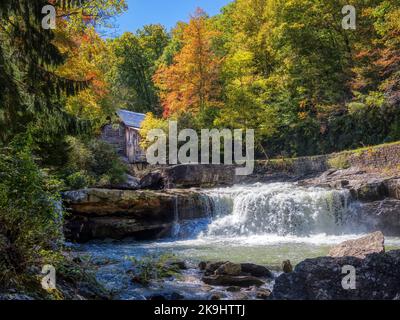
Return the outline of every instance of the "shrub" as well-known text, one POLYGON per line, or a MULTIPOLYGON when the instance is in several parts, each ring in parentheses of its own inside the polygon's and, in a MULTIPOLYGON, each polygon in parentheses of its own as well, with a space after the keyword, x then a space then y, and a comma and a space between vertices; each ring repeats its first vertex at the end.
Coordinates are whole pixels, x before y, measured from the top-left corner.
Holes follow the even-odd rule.
POLYGON ((79 171, 70 175, 66 178, 66 182, 68 186, 74 189, 81 189, 86 188, 91 185, 94 184, 94 179, 88 175, 85 171, 79 171))
POLYGON ((70 138, 69 141, 70 145, 68 165, 66 170, 64 170, 64 177, 69 188, 76 189, 83 188, 94 185, 100 185, 104 186, 112 184, 117 184, 125 182, 126 176, 127 168, 111 145, 105 142, 96 139, 85 143, 85 142, 75 138, 70 138))
POLYGON ((97 177, 101 177, 103 175, 109 175, 112 183, 119 183, 124 182, 125 178, 126 168, 114 149, 111 145, 103 141, 94 140, 89 143, 89 149, 93 156, 93 160, 90 164, 90 169, 93 174, 97 177))
POLYGON ((12 148, 0 150, 0 285, 4 287, 17 287, 29 274, 28 270, 33 266, 40 267, 44 264, 52 264, 56 266, 60 259, 59 250, 62 243, 62 224, 63 213, 62 208, 59 204, 58 192, 54 194, 54 186, 49 186, 49 181, 46 181, 46 176, 36 164, 28 146, 19 146, 14 144, 12 148))
POLYGON ((134 269, 134 278, 133 280, 146 286, 153 280, 160 280, 164 278, 174 277, 179 275, 179 269, 177 265, 172 263, 177 259, 175 255, 169 254, 163 254, 159 256, 155 255, 151 255, 145 256, 140 259, 133 257, 128 258, 133 263, 134 269))

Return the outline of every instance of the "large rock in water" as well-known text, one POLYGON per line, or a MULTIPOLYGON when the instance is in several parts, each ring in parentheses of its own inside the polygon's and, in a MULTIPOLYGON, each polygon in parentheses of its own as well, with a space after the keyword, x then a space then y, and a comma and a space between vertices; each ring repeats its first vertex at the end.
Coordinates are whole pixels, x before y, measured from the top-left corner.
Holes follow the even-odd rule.
POLYGON ((329 256, 334 257, 338 257, 351 256, 359 258, 365 258, 368 254, 375 253, 381 253, 385 251, 384 242, 384 236, 382 232, 378 231, 377 232, 367 235, 359 239, 346 241, 336 246, 329 251, 329 256))
POLYGON ((280 275, 276 280, 271 298, 276 299, 315 300, 374 299, 394 299, 400 297, 400 250, 384 253, 384 238, 382 232, 377 232, 356 240, 347 241, 333 248, 330 253, 333 257, 324 257, 306 260, 297 265, 293 272, 280 275), (349 272, 342 267, 354 266, 355 274, 355 289, 345 289, 342 283, 349 272))
POLYGON ((207 216, 207 207, 201 194, 191 190, 168 190, 168 192, 161 192, 146 190, 136 190, 85 189, 76 191, 64 192, 63 197, 64 203, 70 214, 66 221, 65 231, 66 237, 70 240, 84 242, 93 239, 121 239, 127 237, 138 239, 155 239, 168 236, 174 223, 178 220, 184 220, 203 217, 207 216))
POLYGON ((202 164, 192 165, 177 165, 169 167, 163 169, 162 173, 164 186, 167 188, 180 188, 203 187, 209 187, 229 185, 233 185, 235 182, 235 166, 231 165, 200 165, 202 164))
POLYGON ((271 298, 277 300, 370 300, 395 299, 400 297, 400 250, 384 253, 377 253, 369 255, 364 259, 352 257, 343 257, 339 258, 325 257, 305 260, 296 266, 294 272, 280 275, 276 280, 271 298), (354 267, 356 271, 356 289, 352 290, 347 290, 342 287, 342 281, 346 274, 342 274, 343 267, 349 265, 354 267))

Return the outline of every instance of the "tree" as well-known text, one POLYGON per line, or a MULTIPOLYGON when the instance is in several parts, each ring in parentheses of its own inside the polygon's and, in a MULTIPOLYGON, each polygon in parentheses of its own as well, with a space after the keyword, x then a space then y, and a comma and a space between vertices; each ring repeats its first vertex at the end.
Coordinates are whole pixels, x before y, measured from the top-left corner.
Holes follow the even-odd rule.
POLYGON ((72 31, 68 22, 62 22, 65 27, 56 29, 56 35, 55 42, 60 51, 67 56, 65 63, 57 69, 56 73, 61 76, 80 81, 88 81, 88 87, 81 91, 76 95, 66 98, 66 111, 70 114, 78 118, 90 121, 94 129, 97 130, 106 122, 107 117, 112 116, 116 107, 111 94, 111 84, 108 80, 107 74, 115 62, 115 57, 107 44, 90 25, 82 31, 72 31))
MULTIPOLYGON (((14 1, 6 0, 1 2, 0 7, 0 94, 0 141, 7 143, 16 133, 26 131, 29 126, 46 118, 60 121, 47 122, 47 131, 53 129, 57 131, 77 129, 78 123, 64 111, 63 103, 60 99, 61 95, 69 96, 75 94, 87 86, 87 81, 76 81, 56 75, 54 70, 64 62, 64 58, 53 42, 55 33, 51 30, 44 30, 41 26, 41 9, 48 3, 44 1, 14 1)), ((60 5, 67 4, 72 6, 72 1, 62 1, 60 5)))
POLYGON ((212 51, 212 42, 216 35, 216 31, 211 29, 205 13, 198 9, 189 22, 183 29, 182 34, 182 47, 174 57, 171 65, 163 64, 159 67, 154 78, 155 83, 160 90, 160 95, 165 116, 183 112, 199 113, 203 111, 207 108, 217 107, 220 103, 220 93, 219 72, 221 64, 221 59, 212 51))
POLYGON ((111 77, 113 96, 120 101, 121 107, 139 112, 151 112, 160 113, 160 106, 157 91, 152 80, 156 67, 157 63, 169 41, 169 37, 164 28, 160 25, 148 25, 142 29, 138 30, 136 34, 126 33, 112 41, 110 45, 116 58, 116 63, 113 71, 111 77))

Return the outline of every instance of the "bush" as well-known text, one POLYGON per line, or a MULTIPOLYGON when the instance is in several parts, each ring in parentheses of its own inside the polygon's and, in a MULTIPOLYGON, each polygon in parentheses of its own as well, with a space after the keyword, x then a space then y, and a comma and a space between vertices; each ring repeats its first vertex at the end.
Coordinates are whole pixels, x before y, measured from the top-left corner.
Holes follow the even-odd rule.
POLYGON ((88 175, 85 171, 79 171, 70 175, 66 178, 66 182, 68 186, 74 189, 81 189, 86 188, 95 183, 94 179, 88 175))
POLYGON ((126 175, 127 169, 125 165, 119 157, 112 146, 105 142, 97 140, 92 140, 86 143, 76 138, 69 138, 70 149, 68 157, 69 158, 67 168, 64 172, 64 176, 67 186, 72 189, 79 189, 94 185, 99 185, 103 186, 122 183, 126 181, 126 175))
POLYGON ((63 238, 62 233, 63 213, 62 208, 59 204, 60 199, 57 193, 53 194, 55 186, 49 186, 49 181, 46 176, 35 163, 29 147, 15 145, 11 148, 0 150, 0 285, 4 287, 16 287, 29 276, 28 269, 34 266, 40 268, 45 264, 57 265, 60 261, 59 249, 61 248, 63 238))

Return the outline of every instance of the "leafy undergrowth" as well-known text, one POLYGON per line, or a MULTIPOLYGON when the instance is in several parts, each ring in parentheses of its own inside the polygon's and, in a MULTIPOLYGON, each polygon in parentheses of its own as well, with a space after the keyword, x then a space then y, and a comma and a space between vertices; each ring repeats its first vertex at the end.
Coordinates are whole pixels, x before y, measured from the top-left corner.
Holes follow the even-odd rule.
POLYGON ((52 178, 47 175, 36 163, 29 144, 29 137, 21 137, 22 139, 17 138, 8 148, 0 149, 0 294, 25 294, 34 299, 55 299, 106 298, 106 294, 100 288, 91 272, 86 270, 88 266, 75 263, 65 251, 63 233, 63 221, 64 211, 59 196, 57 185, 52 183, 52 178), (41 282, 43 278, 42 270, 45 265, 53 267, 56 273, 56 289, 47 291, 42 288, 41 282))
POLYGON ((159 256, 155 255, 151 255, 140 258, 131 257, 127 258, 132 261, 134 269, 133 272, 133 281, 137 283, 141 284, 145 286, 149 285, 151 281, 156 281, 161 280, 166 278, 177 277, 179 276, 182 266, 180 266, 181 262, 177 259, 175 255, 171 254, 164 254, 159 256))

